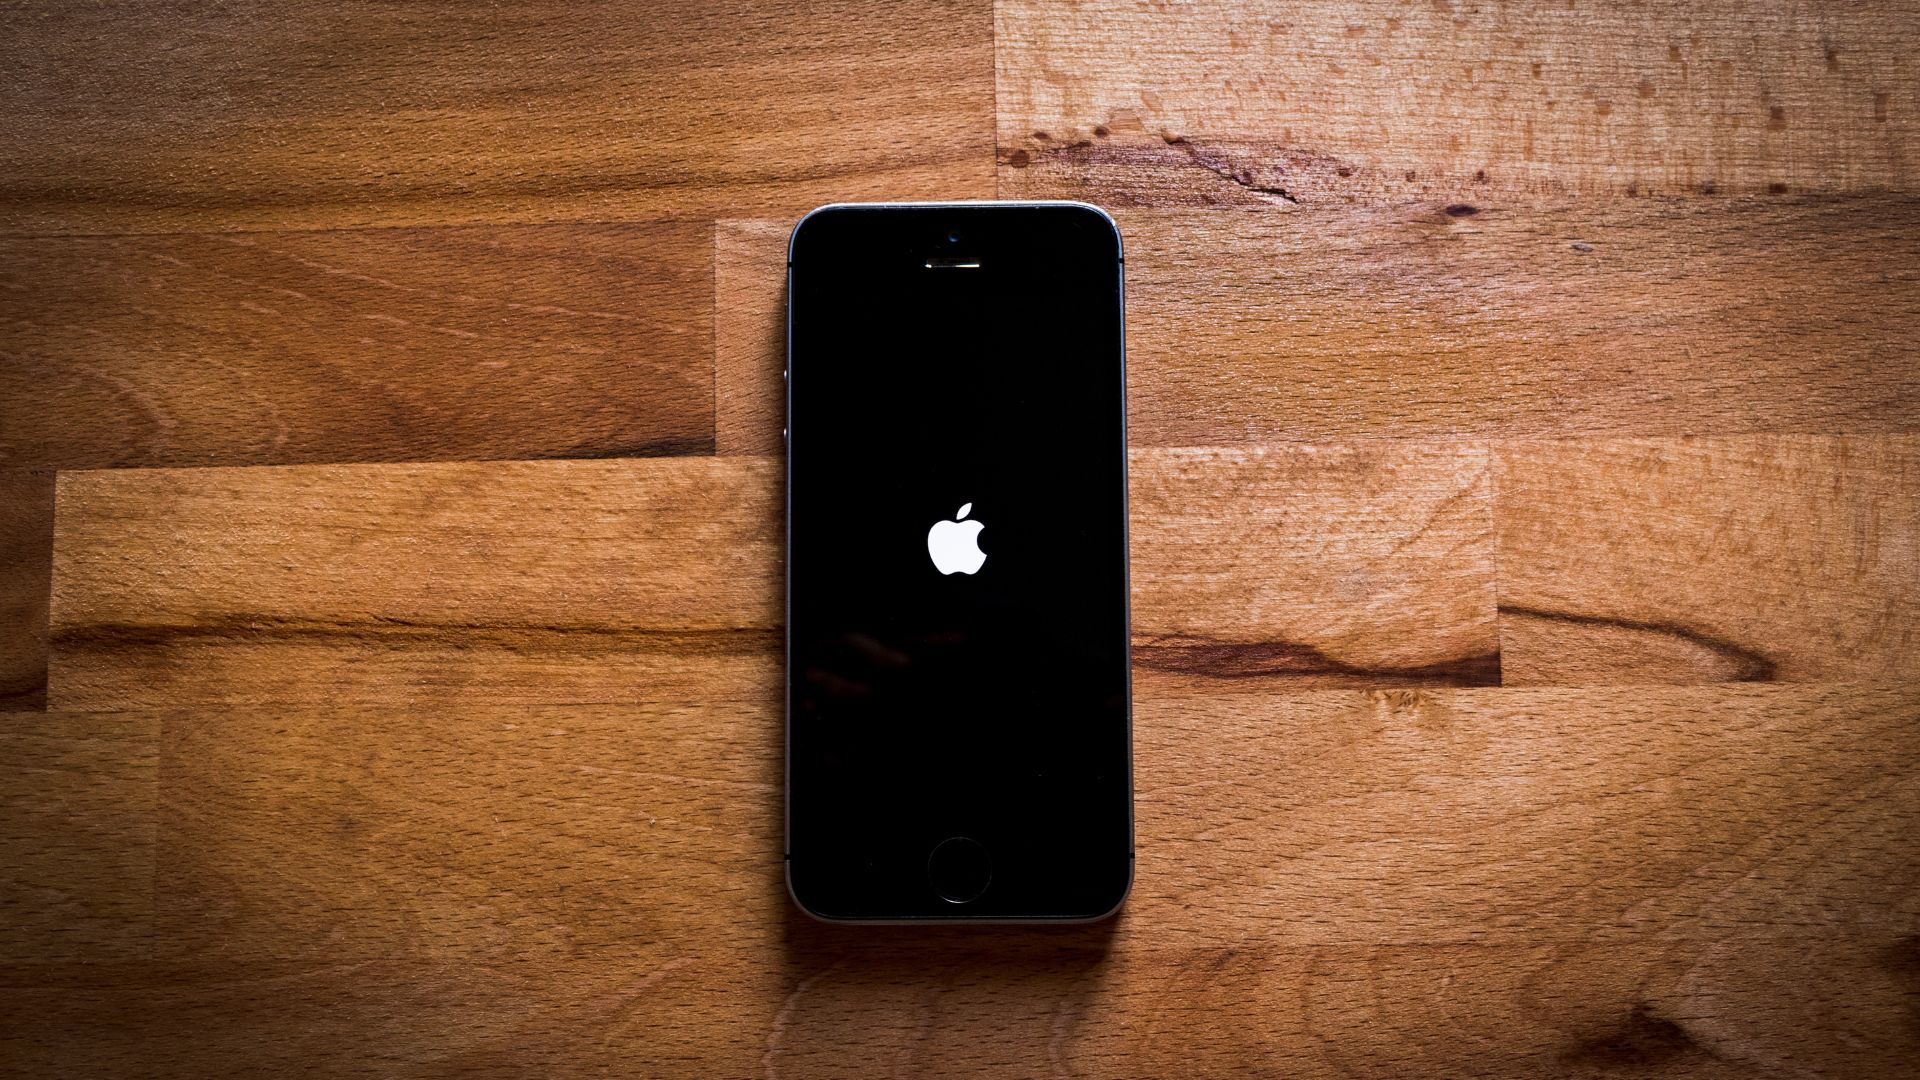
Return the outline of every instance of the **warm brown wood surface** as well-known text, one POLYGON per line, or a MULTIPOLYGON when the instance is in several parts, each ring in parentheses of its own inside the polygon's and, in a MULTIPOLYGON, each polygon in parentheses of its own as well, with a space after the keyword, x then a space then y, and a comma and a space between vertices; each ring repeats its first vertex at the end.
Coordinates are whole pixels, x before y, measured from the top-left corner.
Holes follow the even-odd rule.
POLYGON ((1502 678, 1514 686, 1618 682, 1920 680, 1920 437, 1838 437, 1768 436, 1664 441, 1577 440, 1505 443, 1497 454, 1502 678))
POLYGON ((82 6, 7 0, 5 107, 0 116, 0 230, 22 233, 129 232, 307 227, 740 216, 743 210, 797 213, 821 202, 852 197, 990 197, 993 193, 993 34, 991 10, 978 0, 767 2, 732 11, 694 0, 532 2, 490 8, 433 0, 374 5, 110 1, 82 6))
POLYGON ((10 328, 0 386, 10 422, 0 432, 0 465, 62 468, 704 453, 712 450, 711 226, 683 221, 627 225, 400 229, 145 236, 0 238, 0 287, 27 316, 10 328))
MULTIPOLYGON (((15 1014, 18 1061, 119 1073, 169 1058, 261 1069, 316 1062, 338 1071, 630 1073, 812 1071, 859 1062, 939 1074, 1265 1072, 1289 1075, 1791 1074, 1810 1061, 1843 1075, 1898 1075, 1911 1059, 1915 962, 1920 813, 1920 702, 1910 687, 1818 686, 1141 694, 1138 711, 1140 871, 1131 906, 1115 925, 1059 931, 829 929, 793 913, 780 886, 777 710, 712 704, 357 709, 297 706, 21 717, 0 739, 14 767, 57 774, 16 817, 6 854, 74 895, 118 899, 127 909, 70 913, 49 906, 6 938, 15 1014)), ((641 682, 634 697, 681 693, 641 682)))
POLYGON ((17 709, 43 709, 46 703, 48 609, 50 588, 55 477, 52 473, 0 469, 0 713, 17 709))
POLYGON ((1458 198, 1483 191, 1515 195, 1691 195, 1912 190, 1920 174, 1911 146, 1920 131, 1920 61, 1910 47, 1920 8, 1909 0, 1853 0, 1810 7, 1787 0, 1646 0, 1642 2, 1406 3, 1395 0, 1323 0, 1176 11, 1128 0, 1002 0, 996 6, 998 151, 1004 196, 1070 193, 1121 205, 1319 205, 1383 199, 1458 198))
POLYGON ((826 3, 224 5, 0 4, 0 1008, 0 1075, 822 1075, 1907 1077, 1920 1052, 1920 10, 1907 1, 1455 4, 826 3), (820 201, 991 196, 1091 198, 1117 208, 1128 252, 1139 877, 1123 915, 1093 928, 826 928, 794 913, 780 879, 780 534, 784 237, 820 201))

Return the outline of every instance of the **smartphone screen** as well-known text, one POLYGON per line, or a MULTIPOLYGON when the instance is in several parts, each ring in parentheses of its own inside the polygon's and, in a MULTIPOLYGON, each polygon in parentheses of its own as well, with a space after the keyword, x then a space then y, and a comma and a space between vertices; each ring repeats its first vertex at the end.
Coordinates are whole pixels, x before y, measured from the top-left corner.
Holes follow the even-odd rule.
POLYGON ((851 920, 1090 920, 1115 911, 1131 883, 1130 707, 1122 265, 1119 233, 1105 213, 1084 204, 853 205, 821 208, 796 226, 789 251, 788 458, 788 880, 796 901, 817 917, 851 920))

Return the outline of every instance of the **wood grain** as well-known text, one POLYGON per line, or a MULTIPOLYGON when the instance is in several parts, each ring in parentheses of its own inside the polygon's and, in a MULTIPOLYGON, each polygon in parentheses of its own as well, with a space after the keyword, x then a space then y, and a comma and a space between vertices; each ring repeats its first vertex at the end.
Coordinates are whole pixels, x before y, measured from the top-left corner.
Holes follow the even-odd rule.
POLYGON ((630 701, 678 671, 701 686, 709 666, 777 658, 779 615, 777 469, 762 459, 666 458, 628 461, 154 470, 62 474, 63 511, 57 526, 50 700, 112 709, 185 703, 296 700, 356 703, 457 700, 472 704, 630 701))
POLYGON ((714 265, 714 355, 716 452, 724 454, 783 454, 786 407, 784 372, 786 365, 786 245, 793 223, 781 221, 722 221, 716 225, 714 265))
MULTIPOLYGON (((145 961, 152 953, 161 721, 153 715, 11 714, 0 723, 0 868, 0 965, 29 967, 145 961)), ((16 1034, 0 1021, 0 1045, 16 1034)))
POLYGON ((1304 205, 1413 198, 1478 201, 1482 196, 1653 195, 1914 190, 1920 132, 1920 74, 1909 46, 1920 11, 1905 0, 1806 7, 1781 0, 1593 4, 1413 5, 1387 0, 1237 3, 1177 12, 1124 0, 1057 3, 1010 0, 996 5, 998 151, 1002 197, 1076 196, 1117 205, 1304 205))
POLYGON ((606 455, 710 451, 712 446, 711 229, 698 223, 638 225, 445 228, 279 233, 0 239, 0 287, 11 300, 0 338, 0 464, 59 468, 606 455))
MULTIPOLYGON (((1920 200, 1904 197, 1604 203, 1528 207, 1504 201, 1337 211, 1136 211, 1119 215, 1127 251, 1130 440, 1136 445, 1225 445, 1379 437, 1915 431, 1920 423, 1920 200)), ((763 223, 721 229, 716 359, 722 452, 777 452, 783 418, 779 389, 784 227, 763 223)))
POLYGON ((772 0, 722 14, 695 0, 638 5, 609 0, 480 8, 422 0, 366 8, 184 1, 162 5, 116 2, 90 6, 9 4, 0 118, 0 231, 46 233, 628 219, 674 214, 796 213, 836 198, 985 197, 993 194, 991 12, 986 0, 903 5, 863 0, 811 4, 772 0))
POLYGON ((158 825, 164 860, 157 877, 155 959, 188 964, 347 964, 403 958, 539 963, 614 952, 645 968, 668 963, 690 945, 714 949, 763 939, 788 904, 780 878, 782 721, 776 671, 712 662, 691 687, 670 674, 635 674, 632 695, 644 705, 317 710, 283 706, 166 715, 163 757, 167 780, 158 825))
MULTIPOLYGON (((673 673, 691 687, 716 663, 761 671, 749 701, 760 702, 777 679, 781 575, 778 463, 760 457, 64 473, 56 544, 51 695, 58 708, 98 710, 267 701, 529 703, 624 702, 673 673)), ((1497 681, 1487 458, 1484 448, 1411 445, 1351 449, 1136 453, 1135 630, 1146 669, 1170 681, 1393 685, 1497 681)))
POLYGON ((819 940, 801 963, 692 955, 655 967, 603 952, 536 965, 389 961, 292 971, 147 965, 101 970, 90 984, 0 988, 16 1037, 8 1046, 21 1071, 106 1077, 308 1072, 353 1076, 702 1076, 711 1075, 840 1076, 887 1068, 911 1075, 1235 1075, 1308 1077, 1788 1077, 1819 1070, 1869 1080, 1910 1076, 1911 947, 1802 936, 1733 938, 1727 945, 1670 939, 1653 946, 1359 946, 1134 953, 1117 944, 1107 953, 1049 939, 987 932, 965 941, 916 935, 819 940), (1847 986, 1847 1007, 1837 1012, 1828 990, 1847 986))
POLYGON ((49 607, 52 568, 55 477, 51 472, 0 470, 0 713, 21 710, 42 710, 46 707, 49 607))
POLYGON ((1678 441, 1600 440, 1517 442, 1496 449, 1503 676, 1508 683, 1537 685, 1632 681, 1668 682, 1915 678, 1920 672, 1920 440, 1911 436, 1833 438, 1756 436, 1678 441))
POLYGON ((1303 1075, 1789 1075, 1813 1061, 1859 1076, 1900 1076, 1916 1048, 1910 1013, 1920 928, 1919 699, 1909 687, 1781 686, 1546 690, 1327 691, 1143 698, 1137 720, 1140 875, 1128 912, 1107 927, 893 930, 823 927, 790 912, 779 884, 776 713, 701 706, 178 710, 141 717, 164 731, 158 903, 171 954, 92 968, 13 966, 3 991, 20 1061, 106 1074, 273 1069, 297 1062, 331 1071, 720 1073, 837 1071, 855 1060, 913 1072, 1245 1073, 1303 1075), (1849 986, 1846 1012, 1832 1011, 1830 987, 1849 986))
POLYGON ((1482 445, 1393 443, 1360 446, 1166 450, 1134 453, 1130 499, 1135 674, 1139 691, 1288 682, 1295 685, 1492 685, 1501 681, 1497 629, 1488 616, 1495 603, 1488 456, 1482 445))
POLYGON ((1127 216, 1130 311, 1143 313, 1130 334, 1130 402, 1142 440, 1174 444, 1391 436, 1913 431, 1920 420, 1920 199, 1572 205, 1546 210, 1461 204, 1342 214, 1230 213, 1127 216))

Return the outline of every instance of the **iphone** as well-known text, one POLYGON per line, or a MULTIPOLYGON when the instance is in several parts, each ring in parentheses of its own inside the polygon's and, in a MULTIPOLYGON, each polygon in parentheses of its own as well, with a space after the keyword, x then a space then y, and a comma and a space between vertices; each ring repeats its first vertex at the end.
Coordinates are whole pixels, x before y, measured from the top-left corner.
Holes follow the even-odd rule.
POLYGON ((1131 886, 1132 846, 1123 260, 1120 232, 1106 212, 1083 203, 832 204, 806 215, 789 240, 787 390, 786 867, 793 899, 817 918, 848 921, 1087 921, 1115 912, 1131 886))

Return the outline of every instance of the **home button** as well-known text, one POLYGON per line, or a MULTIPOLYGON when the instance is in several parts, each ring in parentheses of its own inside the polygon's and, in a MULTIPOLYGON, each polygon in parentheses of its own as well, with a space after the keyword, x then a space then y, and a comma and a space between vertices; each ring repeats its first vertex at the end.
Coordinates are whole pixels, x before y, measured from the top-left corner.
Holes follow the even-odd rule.
POLYGON ((985 892, 992 878, 992 863, 985 847, 976 841, 965 837, 952 837, 935 846, 928 860, 928 875, 931 886, 937 894, 950 903, 963 904, 973 901, 985 892))

